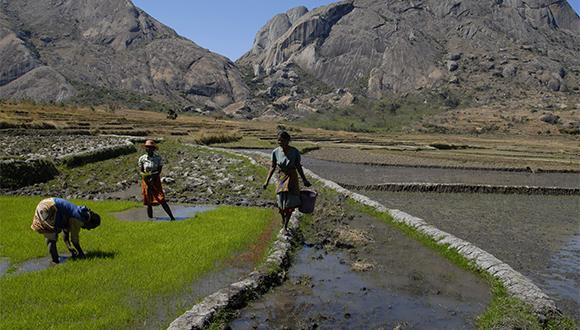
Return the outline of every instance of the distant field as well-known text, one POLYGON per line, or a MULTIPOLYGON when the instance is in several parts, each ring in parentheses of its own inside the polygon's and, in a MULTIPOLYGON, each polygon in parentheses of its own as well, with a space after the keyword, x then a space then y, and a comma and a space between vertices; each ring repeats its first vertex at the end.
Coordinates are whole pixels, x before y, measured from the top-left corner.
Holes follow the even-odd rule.
MULTIPOLYGON (((24 103, 0 102, 0 134, 56 134, 129 135, 143 138, 147 136, 160 137, 173 137, 181 142, 210 144, 217 146, 235 148, 271 148, 276 146, 276 132, 281 128, 288 130, 294 139, 293 144, 300 149, 321 148, 320 155, 330 153, 339 159, 358 158, 356 151, 372 148, 371 156, 361 161, 386 163, 444 165, 455 166, 465 164, 472 166, 519 167, 566 169, 578 168, 580 151, 577 136, 569 135, 538 135, 535 130, 514 131, 518 126, 511 127, 510 131, 487 131, 481 134, 446 134, 410 132, 406 133, 381 131, 359 132, 320 129, 325 121, 319 118, 300 122, 285 122, 237 121, 218 116, 212 117, 180 114, 176 120, 168 119, 166 113, 123 109, 112 110, 105 107, 73 107, 24 103), (352 155, 341 150, 355 150, 352 155)), ((399 121, 404 119, 404 108, 396 116, 385 114, 383 126, 396 124, 390 116, 399 121)), ((364 118, 366 113, 361 109, 357 114, 364 118)), ((345 124, 348 120, 343 119, 333 122, 345 124)), ((337 130, 342 127, 330 127, 337 130)))
MULTIPOLYGON (((194 220, 175 222, 123 222, 115 219, 111 213, 134 207, 139 204, 128 202, 85 202, 103 216, 102 226, 94 230, 81 232, 81 243, 90 259, 78 261, 68 261, 61 265, 44 270, 16 275, 10 273, 0 278, 0 329, 76 328, 143 328, 143 322, 161 313, 171 313, 170 317, 176 317, 192 305, 192 301, 184 300, 183 294, 201 277, 255 244, 277 215, 269 209, 230 207, 225 206, 196 216, 194 220)), ((40 198, 0 197, 0 257, 8 257, 12 264, 47 255, 43 237, 29 229, 31 218, 36 205, 40 198)), ((66 250, 63 241, 58 241, 61 254, 66 250)), ((261 243, 262 250, 269 245, 261 243)))

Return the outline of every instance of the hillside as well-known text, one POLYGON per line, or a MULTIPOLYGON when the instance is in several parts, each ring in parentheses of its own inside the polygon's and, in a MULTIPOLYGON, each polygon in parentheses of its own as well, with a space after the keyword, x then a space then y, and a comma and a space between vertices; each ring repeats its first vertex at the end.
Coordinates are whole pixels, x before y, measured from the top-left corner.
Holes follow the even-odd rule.
POLYGON ((281 117, 298 117, 321 111, 336 113, 338 109, 362 108, 376 108, 381 112, 404 112, 406 103, 419 112, 417 118, 434 115, 444 110, 459 106, 500 108, 540 106, 574 108, 579 101, 580 63, 580 19, 566 1, 506 1, 374 0, 355 0, 339 2, 307 12, 301 8, 276 16, 257 34, 254 47, 236 62, 247 75, 256 96, 285 106, 272 106, 264 115, 269 116, 274 112, 281 117), (421 112, 422 103, 431 109, 421 112))
POLYGON ((1 0, 0 5, 0 53, 2 57, 0 64, 0 99, 27 99, 45 102, 75 100, 81 103, 118 102, 139 107, 146 107, 157 102, 190 105, 210 109, 219 108, 248 97, 248 91, 236 66, 226 58, 211 52, 182 37, 135 6, 128 0, 105 0, 101 1, 83 0, 67 1, 45 0, 21 0, 17 1, 1 0))

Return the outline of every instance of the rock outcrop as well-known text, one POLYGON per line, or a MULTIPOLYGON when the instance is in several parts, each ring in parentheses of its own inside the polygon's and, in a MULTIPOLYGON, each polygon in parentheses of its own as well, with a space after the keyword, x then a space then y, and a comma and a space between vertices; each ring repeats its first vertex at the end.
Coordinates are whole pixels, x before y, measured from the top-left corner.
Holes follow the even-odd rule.
MULTIPOLYGON (((570 86, 577 86, 580 79, 580 19, 565 0, 536 0, 532 1, 510 0, 350 0, 335 3, 303 14, 292 25, 286 14, 277 16, 257 34, 254 48, 237 62, 240 66, 252 67, 257 79, 270 76, 291 65, 295 65, 327 85, 337 88, 363 86, 366 96, 377 98, 387 95, 399 94, 447 86, 476 94, 488 86, 499 91, 540 91, 567 92, 570 86), (570 75, 560 75, 561 70, 574 73, 570 75)), ((495 97, 496 93, 486 90, 486 94, 495 97)))
POLYGON ((84 0, 69 1, 45 0, 0 0, 0 93, 0 98, 15 99, 29 99, 43 101, 62 101, 77 95, 83 90, 94 88, 143 94, 157 99, 177 101, 181 103, 208 104, 215 108, 220 108, 234 102, 243 100, 250 94, 236 66, 229 60, 200 47, 154 19, 127 0, 104 0, 100 1, 84 0))

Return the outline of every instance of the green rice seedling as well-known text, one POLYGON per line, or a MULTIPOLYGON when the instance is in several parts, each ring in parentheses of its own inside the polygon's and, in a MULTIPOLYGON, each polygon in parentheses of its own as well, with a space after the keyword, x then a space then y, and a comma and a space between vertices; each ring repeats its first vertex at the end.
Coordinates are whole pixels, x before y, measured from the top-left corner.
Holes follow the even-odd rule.
MULTIPOLYGON (((183 295, 205 274, 220 269, 220 264, 235 257, 255 242, 277 216, 271 209, 223 207, 198 215, 192 220, 173 222, 122 222, 112 214, 139 205, 131 202, 92 202, 74 201, 78 204, 85 204, 102 215, 102 225, 93 231, 81 231, 81 242, 89 258, 82 260, 68 261, 63 264, 34 272, 17 274, 11 271, 0 278, 0 329, 27 328, 140 328, 150 323, 166 325, 194 304, 183 295), (158 319, 159 310, 169 310, 163 320, 158 319)), ((41 198, 19 197, 0 197, 0 257, 8 258, 14 266, 28 259, 48 256, 42 236, 32 231, 30 225, 35 207, 41 198)), ((58 243, 61 255, 66 251, 62 241, 58 243)))

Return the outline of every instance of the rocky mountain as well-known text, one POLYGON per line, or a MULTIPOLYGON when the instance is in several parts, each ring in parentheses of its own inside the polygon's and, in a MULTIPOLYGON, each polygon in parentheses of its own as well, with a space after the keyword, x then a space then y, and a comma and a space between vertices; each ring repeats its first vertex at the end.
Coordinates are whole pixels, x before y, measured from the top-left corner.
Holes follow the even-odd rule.
POLYGON ((219 108, 248 97, 249 91, 234 63, 224 57, 211 52, 182 37, 132 4, 131 0, 0 0, 0 99, 30 99, 40 101, 60 101, 88 95, 121 95, 126 94, 135 98, 145 95, 151 99, 212 108, 219 108))
MULTIPOLYGON (((309 106, 312 110, 330 103, 337 106, 349 105, 359 97, 374 99, 403 97, 432 91, 445 95, 462 95, 475 105, 495 104, 514 99, 525 99, 531 96, 553 95, 578 99, 580 78, 580 19, 565 0, 351 0, 339 2, 307 12, 301 7, 275 17, 257 34, 253 48, 236 63, 252 76, 256 96, 266 95, 276 103, 282 98, 288 109, 309 106), (332 91, 327 97, 301 92, 313 85, 314 80, 332 91), (301 84, 305 79, 309 84, 301 84)), ((282 108, 272 108, 280 113, 284 113, 282 108)))

